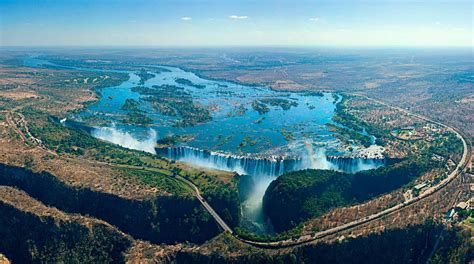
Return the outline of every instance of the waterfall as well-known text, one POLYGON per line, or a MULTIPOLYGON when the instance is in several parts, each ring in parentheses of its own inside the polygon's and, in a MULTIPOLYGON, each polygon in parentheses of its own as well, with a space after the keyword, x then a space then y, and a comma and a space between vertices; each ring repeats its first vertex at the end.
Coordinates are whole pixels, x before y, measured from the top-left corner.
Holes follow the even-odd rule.
POLYGON ((190 147, 181 146, 179 147, 172 147, 156 149, 157 153, 172 159, 190 163, 198 166, 217 169, 227 171, 233 171, 242 175, 245 174, 247 175, 258 176, 276 177, 286 172, 296 170, 302 166, 302 159, 287 159, 280 157, 274 157, 264 158, 245 156, 234 155, 209 151, 190 147))
POLYGON ((333 165, 335 170, 341 171, 349 173, 354 173, 360 171, 378 168, 379 167, 385 165, 386 161, 385 159, 375 159, 359 158, 337 157, 331 156, 326 157, 329 163, 333 165))
POLYGON ((265 234, 273 232, 271 227, 262 211, 262 201, 266 190, 272 181, 277 177, 287 172, 304 169, 329 169, 352 173, 362 170, 372 169, 384 165, 385 159, 344 158, 344 157, 327 156, 324 149, 320 148, 310 152, 305 157, 299 158, 293 158, 276 156, 264 157, 245 155, 235 155, 216 152, 185 146, 178 147, 156 148, 156 153, 174 160, 178 160, 202 167, 211 168, 227 171, 232 171, 248 177, 246 186, 245 195, 242 205, 243 220, 251 223, 255 232, 265 234))
POLYGON ((235 155, 216 152, 185 146, 176 147, 158 148, 156 150, 157 154, 167 157, 171 159, 186 162, 195 165, 203 167, 235 172, 242 175, 251 175, 255 177, 260 177, 264 176, 272 178, 279 176, 287 172, 304 169, 318 169, 335 170, 350 173, 354 173, 359 171, 377 168, 385 164, 385 159, 347 158, 349 157, 326 156, 324 149, 318 149, 312 153, 312 157, 292 158, 287 158, 278 156, 262 157, 258 157, 246 155, 235 155))

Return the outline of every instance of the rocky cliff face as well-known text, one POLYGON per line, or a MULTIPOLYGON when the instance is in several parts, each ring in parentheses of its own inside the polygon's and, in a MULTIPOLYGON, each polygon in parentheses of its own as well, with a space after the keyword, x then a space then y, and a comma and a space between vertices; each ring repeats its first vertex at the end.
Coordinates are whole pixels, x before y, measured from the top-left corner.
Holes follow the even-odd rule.
POLYGON ((53 206, 65 212, 89 215, 104 220, 136 238, 150 241, 154 243, 173 243, 187 241, 200 243, 218 234, 219 230, 215 222, 201 206, 197 200, 191 197, 165 196, 158 196, 152 199, 140 200, 130 200, 111 194, 98 192, 83 188, 75 188, 65 184, 49 173, 34 173, 23 168, 8 166, 0 163, 0 185, 12 186, 25 191, 30 196, 48 205, 53 206))
POLYGON ((88 263, 95 262, 107 263, 124 261, 124 253, 132 244, 131 237, 102 221, 77 215, 70 215, 44 205, 33 199, 23 192, 10 187, 0 186, 0 228, 0 251, 5 253, 13 263, 52 262, 67 262, 71 263, 78 262, 88 263))

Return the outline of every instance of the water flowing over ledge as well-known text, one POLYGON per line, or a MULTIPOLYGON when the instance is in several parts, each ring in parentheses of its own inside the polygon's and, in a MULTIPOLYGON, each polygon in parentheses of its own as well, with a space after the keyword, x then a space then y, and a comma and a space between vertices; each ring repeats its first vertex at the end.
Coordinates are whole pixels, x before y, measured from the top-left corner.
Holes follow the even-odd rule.
POLYGON ((287 172, 304 169, 331 169, 349 173, 376 168, 385 165, 386 159, 347 158, 343 157, 329 156, 325 155, 324 149, 317 149, 311 157, 291 157, 277 156, 259 157, 247 155, 238 155, 216 152, 185 146, 176 147, 157 148, 156 153, 171 159, 185 162, 202 167, 211 168, 227 171, 232 171, 242 175, 251 175, 255 177, 267 176, 273 178, 281 175, 287 172))

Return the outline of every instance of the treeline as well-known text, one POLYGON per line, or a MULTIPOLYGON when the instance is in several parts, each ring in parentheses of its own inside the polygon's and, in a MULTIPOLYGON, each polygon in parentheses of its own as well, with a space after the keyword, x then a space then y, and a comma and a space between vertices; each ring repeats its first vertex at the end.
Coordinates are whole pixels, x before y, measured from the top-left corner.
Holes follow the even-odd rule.
POLYGON ((412 157, 392 165, 375 169, 349 174, 341 172, 324 170, 314 170, 310 169, 288 173, 281 176, 271 183, 265 194, 263 201, 263 210, 269 218, 277 232, 288 230, 295 227, 303 221, 323 214, 334 208, 362 202, 397 189, 410 182, 423 173, 434 168, 442 166, 442 163, 430 159, 424 156, 418 158, 412 157))

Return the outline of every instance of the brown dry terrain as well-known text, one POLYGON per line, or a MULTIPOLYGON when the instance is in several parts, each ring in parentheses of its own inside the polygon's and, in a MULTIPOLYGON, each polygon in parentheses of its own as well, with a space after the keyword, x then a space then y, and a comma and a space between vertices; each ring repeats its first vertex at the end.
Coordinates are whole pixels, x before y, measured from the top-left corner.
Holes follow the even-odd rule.
MULTIPOLYGON (((123 223, 111 223, 94 215, 88 216, 81 212, 75 213, 69 207, 55 208, 55 202, 41 202, 42 196, 29 189, 24 191, 0 185, 0 204, 11 207, 13 212, 26 214, 45 222, 51 221, 60 227, 66 223, 74 223, 83 228, 84 239, 92 244, 104 234, 112 237, 106 241, 120 245, 119 255, 128 263, 163 263, 175 261, 184 256, 204 255, 211 259, 217 256, 228 259, 257 254, 268 256, 292 254, 301 247, 273 250, 265 250, 246 245, 227 234, 218 235, 217 227, 193 196, 193 191, 173 177, 177 173, 203 189, 215 186, 235 189, 234 174, 203 169, 152 157, 143 153, 127 150, 102 142, 107 150, 129 157, 137 157, 143 165, 132 165, 120 158, 100 154, 94 150, 72 145, 72 152, 64 152, 61 148, 44 141, 49 137, 33 133, 34 129, 51 125, 51 117, 62 117, 96 100, 98 95, 94 89, 122 81, 124 77, 119 74, 110 76, 64 70, 27 68, 2 65, 0 71, 0 164, 14 167, 24 168, 33 173, 47 173, 55 177, 62 184, 78 193, 89 190, 102 195, 109 195, 133 203, 138 212, 149 208, 147 203, 156 199, 183 199, 191 204, 190 212, 198 214, 192 221, 198 221, 196 234, 206 232, 206 226, 210 234, 199 242, 187 243, 187 239, 152 243, 142 241, 142 234, 130 228, 134 234, 126 233, 123 223), (165 185, 142 180, 143 173, 151 173, 172 180, 165 185), (29 117, 26 113, 42 113, 39 118, 29 117), (94 233, 97 226, 101 226, 100 236, 94 233)), ((462 97, 456 96, 433 101, 433 92, 427 83, 414 79, 426 76, 418 67, 432 68, 425 65, 389 62, 366 62, 361 70, 347 64, 353 57, 333 58, 334 65, 312 63, 302 64, 291 60, 288 55, 280 54, 269 61, 268 54, 257 56, 246 53, 231 53, 224 57, 208 55, 192 60, 192 55, 170 58, 155 54, 150 59, 170 65, 181 65, 185 60, 188 68, 208 77, 231 80, 239 82, 263 84, 278 90, 332 90, 352 91, 349 87, 358 87, 362 94, 369 94, 402 106, 415 105, 411 110, 422 113, 428 109, 442 110, 454 97, 458 105, 449 107, 446 115, 439 115, 441 120, 450 119, 448 123, 457 125, 472 134, 472 122, 460 125, 471 118, 472 104, 471 83, 462 84, 462 97), (378 68, 378 78, 368 78, 363 74, 368 68, 378 68), (386 92, 387 86, 418 87, 412 90, 398 89, 391 94, 386 92), (226 69, 238 64, 240 68, 226 69), (395 93, 404 95, 396 98, 395 93)), ((442 191, 421 202, 373 222, 318 241, 310 246, 336 242, 349 237, 360 237, 396 228, 406 228, 410 225, 423 223, 431 218, 440 223, 447 211, 458 201, 469 198, 470 178, 466 177, 453 182, 442 191)), ((371 214, 388 207, 404 198, 408 187, 357 205, 333 210, 306 223, 302 233, 311 233, 316 229, 322 229, 346 223, 371 214)), ((351 103, 352 113, 367 122, 390 130, 397 127, 420 125, 418 121, 394 111, 375 107, 366 101, 354 99, 351 103)), ((405 157, 416 145, 406 143, 402 140, 393 139, 387 142, 386 148, 389 157, 405 157)), ((442 171, 428 171, 417 182, 432 180, 442 171)), ((154 207, 156 203, 152 202, 150 215, 166 214, 172 207, 163 209, 154 207)), ((71 133, 66 131, 60 131, 53 136, 68 139, 71 133)), ((179 221, 179 216, 170 216, 159 224, 179 221)), ((423 134, 422 142, 429 138, 430 134, 423 134)), ((29 248, 33 258, 36 249, 29 248)), ((76 248, 84 252, 86 246, 76 248)), ((0 264, 4 257, 0 253, 0 264)))

